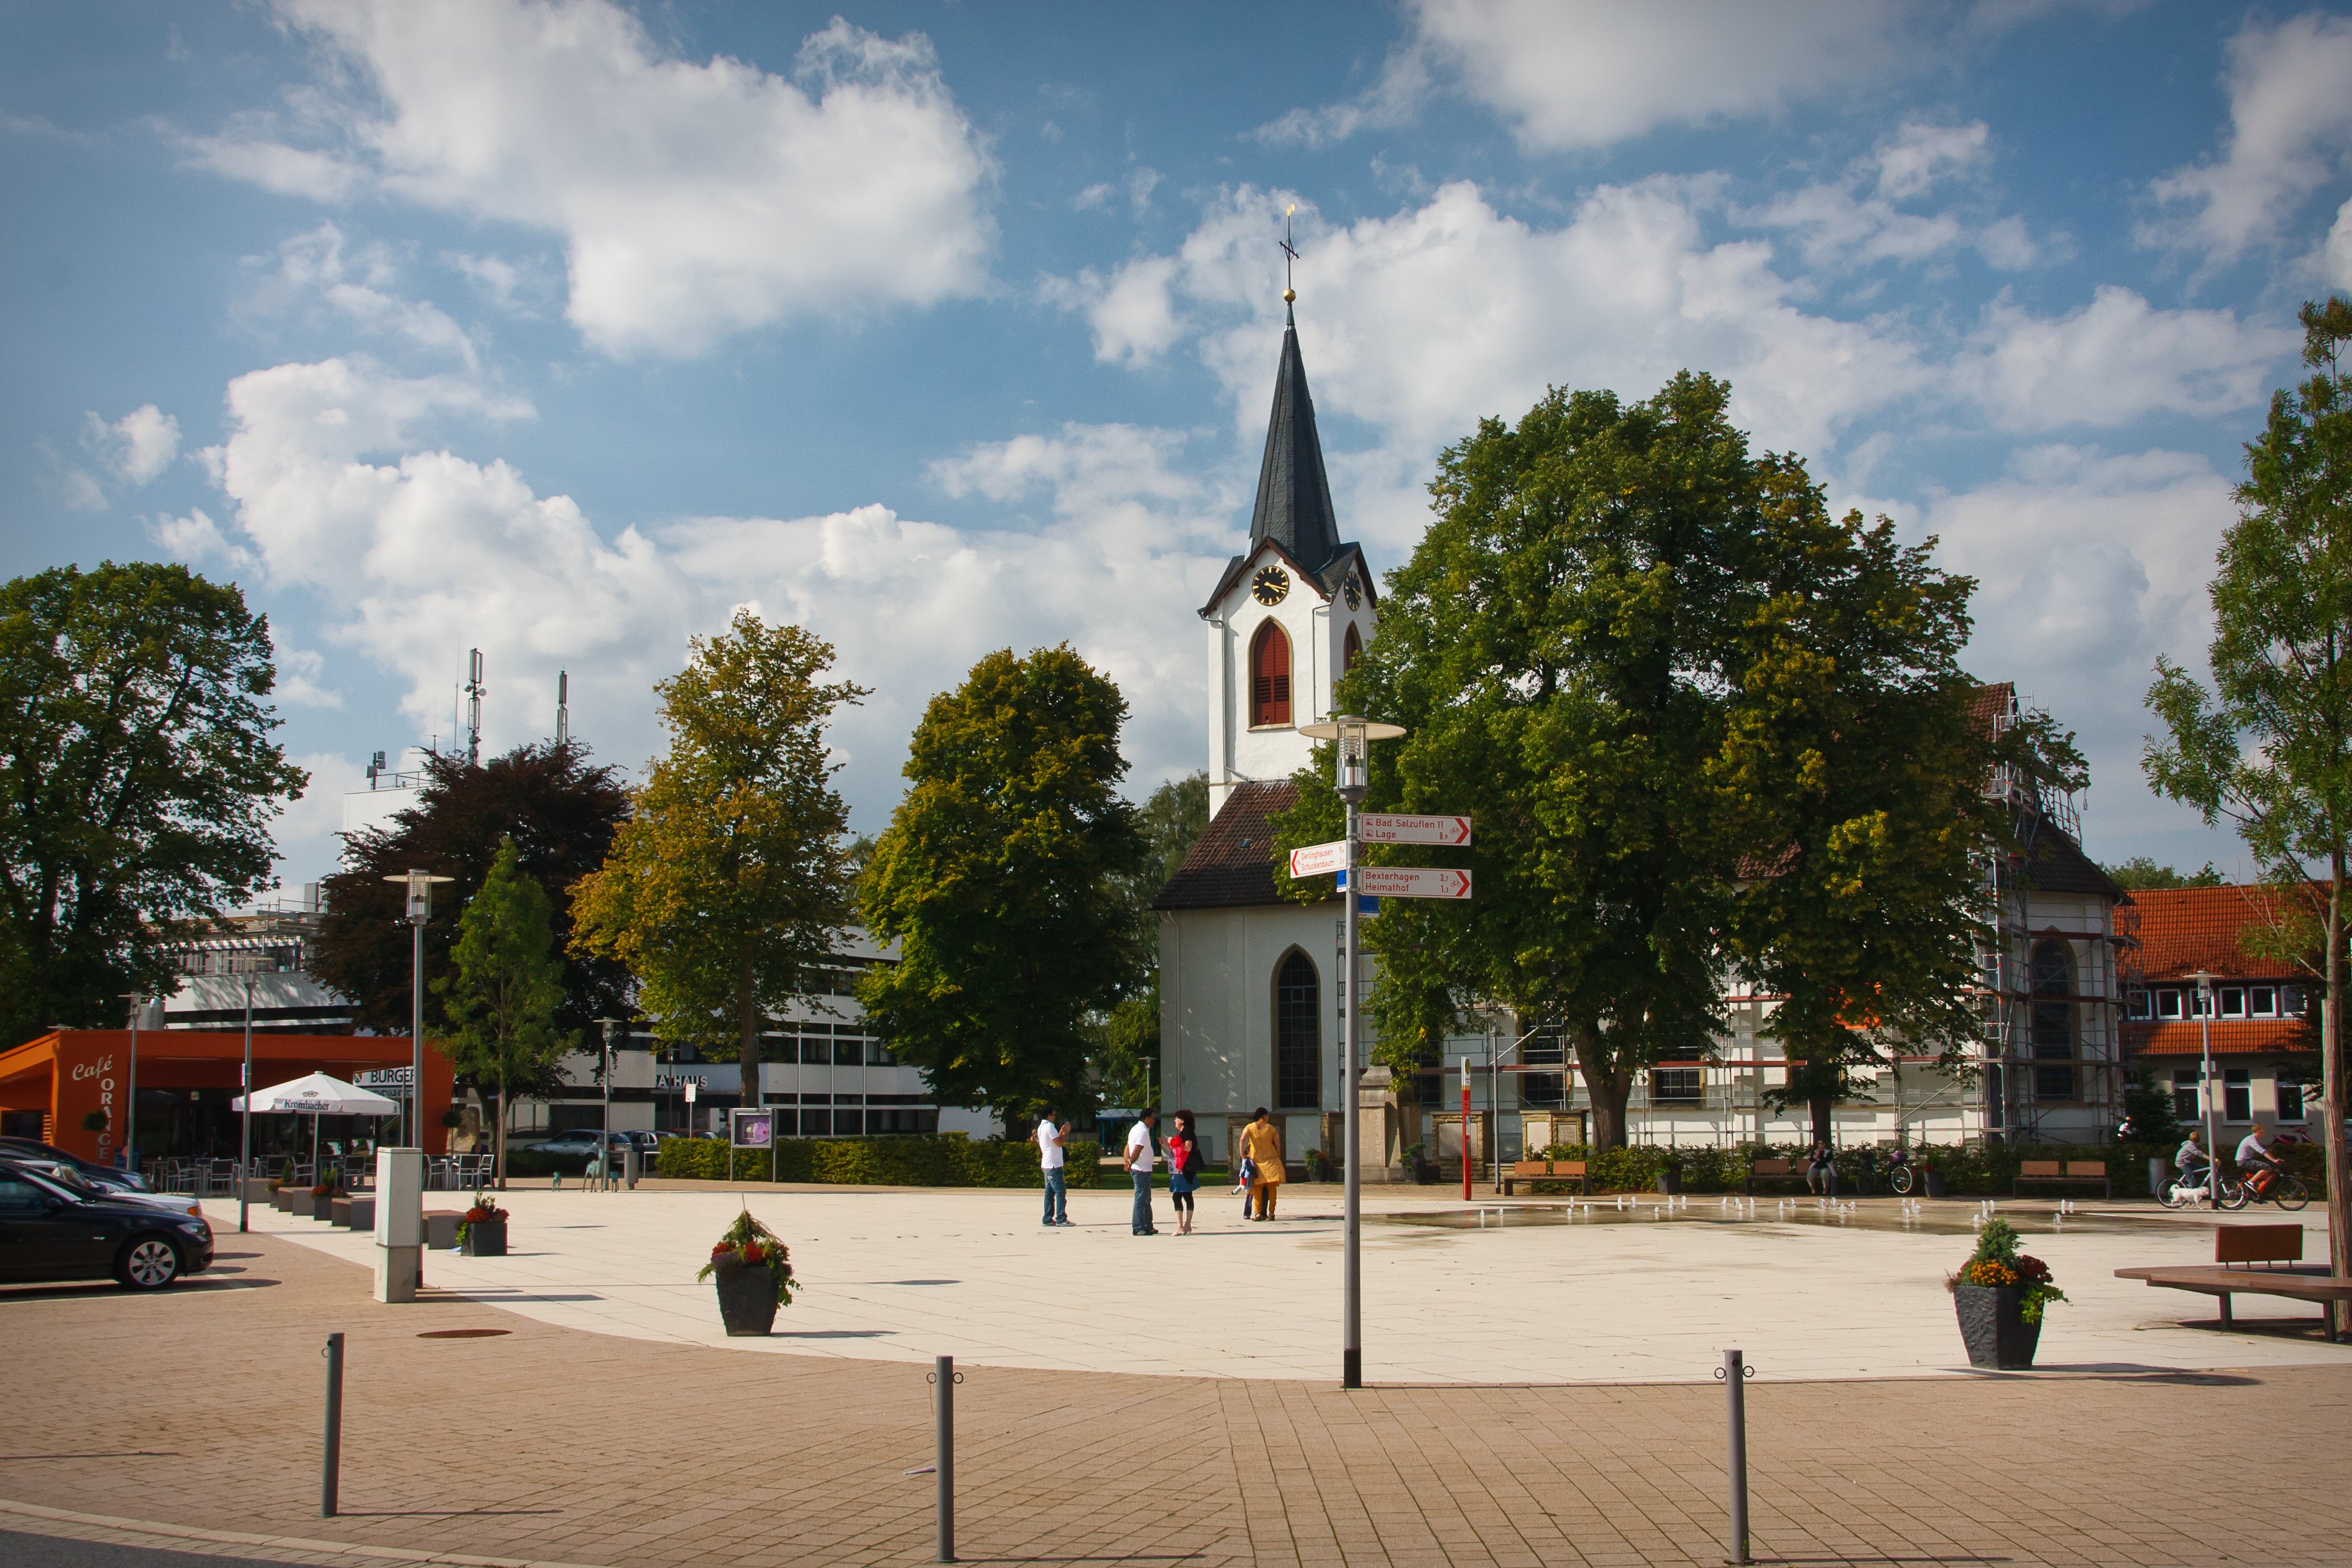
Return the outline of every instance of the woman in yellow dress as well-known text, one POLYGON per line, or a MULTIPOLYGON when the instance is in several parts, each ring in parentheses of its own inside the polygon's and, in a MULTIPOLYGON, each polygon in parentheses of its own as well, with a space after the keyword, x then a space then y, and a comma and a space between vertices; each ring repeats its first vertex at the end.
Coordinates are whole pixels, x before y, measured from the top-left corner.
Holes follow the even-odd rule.
POLYGON ((1270 1120, 1266 1108, 1258 1107, 1242 1134, 1242 1155, 1254 1166, 1250 1186, 1251 1220, 1273 1220, 1279 1187, 1285 1179, 1283 1138, 1280 1128, 1270 1120))

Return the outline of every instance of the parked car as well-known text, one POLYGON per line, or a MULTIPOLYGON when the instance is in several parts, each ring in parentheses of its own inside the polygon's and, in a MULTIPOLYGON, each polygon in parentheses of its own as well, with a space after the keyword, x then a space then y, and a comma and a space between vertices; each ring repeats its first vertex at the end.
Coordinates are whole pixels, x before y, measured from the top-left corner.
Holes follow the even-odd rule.
POLYGON ((145 1180, 136 1173, 94 1163, 38 1140, 16 1136, 0 1136, 0 1158, 37 1158, 69 1166, 96 1179, 106 1178, 126 1185, 129 1190, 146 1191, 151 1189, 145 1180))
POLYGON ((109 1197, 144 1204, 175 1213, 203 1217, 201 1204, 192 1197, 152 1193, 128 1186, 126 1173, 85 1166, 68 1165, 47 1156, 14 1157, 0 1153, 0 1165, 22 1166, 68 1188, 81 1197, 109 1197))
POLYGON ((214 1236, 205 1219, 110 1195, 86 1197, 20 1164, 0 1164, 0 1280, 48 1281, 110 1278, 133 1290, 157 1290, 212 1266, 214 1236))

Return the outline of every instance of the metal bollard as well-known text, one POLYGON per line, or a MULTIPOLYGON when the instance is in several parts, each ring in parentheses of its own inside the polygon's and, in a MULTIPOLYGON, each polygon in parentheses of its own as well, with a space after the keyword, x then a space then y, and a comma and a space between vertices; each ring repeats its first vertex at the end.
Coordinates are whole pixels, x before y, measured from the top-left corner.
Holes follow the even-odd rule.
POLYGON ((340 1437, 344 1360, 344 1334, 337 1331, 327 1335, 323 1354, 327 1364, 326 1390, 320 1513, 322 1518, 336 1517, 339 1504, 340 1437))
POLYGON ((1727 1385, 1728 1445, 1730 1553, 1727 1563, 1743 1566, 1754 1563, 1749 1552, 1748 1508, 1744 1405, 1744 1381, 1754 1374, 1744 1364, 1743 1353, 1737 1349, 1725 1351, 1723 1365, 1714 1375, 1727 1385))
POLYGON ((936 1500, 937 1531, 935 1561, 943 1563, 956 1563, 954 1515, 954 1443, 953 1387, 960 1378, 955 1372, 951 1355, 936 1356, 933 1377, 938 1392, 936 1406, 936 1500))

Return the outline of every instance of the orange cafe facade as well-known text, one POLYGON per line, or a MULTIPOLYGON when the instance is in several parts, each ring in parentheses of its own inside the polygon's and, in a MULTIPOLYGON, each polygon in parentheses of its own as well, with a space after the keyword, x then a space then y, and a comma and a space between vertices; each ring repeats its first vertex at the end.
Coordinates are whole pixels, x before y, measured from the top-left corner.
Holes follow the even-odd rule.
MULTIPOLYGON (((131 1084, 132 1032, 121 1030, 63 1030, 43 1035, 0 1055, 0 1105, 11 1132, 39 1138, 87 1159, 112 1165, 120 1152, 131 1084), (104 1127, 92 1128, 93 1113, 103 1113, 104 1127)), ((236 1153, 236 1121, 226 1105, 240 1091, 246 1037, 241 1031, 139 1030, 136 1070, 142 1157, 163 1155, 232 1156, 236 1153)), ((412 1066, 412 1041, 408 1037, 257 1033, 252 1036, 254 1087, 264 1088, 319 1071, 340 1078, 412 1066)), ((424 1053, 422 1131, 427 1154, 446 1152, 443 1116, 452 1102, 452 1072, 446 1056, 429 1048, 424 1053)), ((295 1122, 290 1116, 256 1118, 257 1150, 262 1147, 263 1123, 295 1122)), ((391 1136, 396 1121, 386 1117, 383 1135, 391 1136)))

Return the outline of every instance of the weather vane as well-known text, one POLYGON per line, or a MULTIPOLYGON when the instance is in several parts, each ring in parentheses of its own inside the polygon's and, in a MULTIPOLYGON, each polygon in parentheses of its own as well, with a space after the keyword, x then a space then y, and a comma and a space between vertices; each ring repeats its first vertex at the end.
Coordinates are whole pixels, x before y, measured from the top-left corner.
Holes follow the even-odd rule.
POLYGON ((1286 212, 1286 231, 1284 238, 1280 243, 1280 248, 1286 256, 1286 287, 1282 296, 1286 305, 1293 303, 1297 297, 1292 283, 1291 268, 1298 256, 1292 243, 1291 219, 1296 211, 1295 203, 1286 212))

